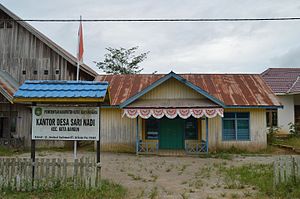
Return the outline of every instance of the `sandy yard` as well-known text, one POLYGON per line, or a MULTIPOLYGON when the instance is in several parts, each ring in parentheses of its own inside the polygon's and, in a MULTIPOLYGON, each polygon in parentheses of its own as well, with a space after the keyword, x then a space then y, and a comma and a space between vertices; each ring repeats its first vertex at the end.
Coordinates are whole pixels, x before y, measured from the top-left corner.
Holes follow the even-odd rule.
POLYGON ((120 154, 104 153, 102 156, 102 164, 103 162, 102 174, 103 178, 109 179, 113 181, 121 184, 129 189, 129 198, 150 198, 156 195, 156 198, 207 198, 231 198, 232 195, 237 195, 237 198, 245 198, 245 196, 254 196, 252 187, 246 187, 243 189, 226 189, 227 185, 224 178, 220 173, 219 169, 220 165, 227 166, 235 166, 253 163, 257 164, 264 163, 262 164, 272 163, 274 156, 261 157, 236 157, 232 160, 209 158, 183 157, 173 157, 139 156, 124 154, 120 154))
MULTIPOLYGON (((183 199, 187 198, 191 199, 196 198, 252 198, 256 195, 253 187, 245 187, 241 189, 228 189, 228 184, 224 178, 220 171, 220 166, 237 166, 249 164, 271 164, 276 156, 233 156, 233 159, 211 158, 187 157, 170 157, 148 156, 137 156, 133 154, 117 153, 101 153, 102 174, 102 178, 121 184, 128 189, 128 194, 125 198, 167 198, 174 199, 179 198, 183 199)), ((37 152, 36 156, 46 158, 46 157, 67 158, 71 162, 73 157, 72 152, 37 152)), ((89 152, 79 152, 78 157, 85 156, 95 156, 95 153, 89 152)), ((30 154, 23 154, 22 156, 30 157, 30 154)))

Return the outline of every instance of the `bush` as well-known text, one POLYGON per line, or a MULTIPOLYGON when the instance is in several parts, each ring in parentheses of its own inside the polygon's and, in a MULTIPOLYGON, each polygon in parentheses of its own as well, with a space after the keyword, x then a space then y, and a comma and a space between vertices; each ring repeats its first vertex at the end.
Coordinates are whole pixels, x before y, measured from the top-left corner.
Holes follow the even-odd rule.
POLYGON ((300 124, 298 123, 289 123, 289 132, 292 136, 296 137, 300 137, 300 124))
POLYGON ((300 183, 292 181, 286 183, 282 183, 274 187, 273 180, 274 176, 273 174, 274 170, 273 169, 273 165, 261 164, 248 164, 250 165, 245 165, 238 167, 232 167, 228 168, 224 167, 221 168, 221 172, 225 173, 225 181, 227 185, 226 188, 230 188, 234 189, 239 188, 243 188, 249 186, 253 186, 253 189, 257 189, 259 192, 258 198, 300 198, 300 183))

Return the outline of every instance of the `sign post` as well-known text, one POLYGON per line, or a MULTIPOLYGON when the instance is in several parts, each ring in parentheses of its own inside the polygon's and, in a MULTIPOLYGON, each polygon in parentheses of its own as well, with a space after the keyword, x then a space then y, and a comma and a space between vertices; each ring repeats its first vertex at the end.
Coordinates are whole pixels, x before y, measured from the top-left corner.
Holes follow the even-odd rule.
MULTIPOLYGON (((33 139, 31 139, 31 154, 32 170, 32 185, 34 188, 34 184, 35 170, 35 140, 33 139)), ((36 103, 32 103, 32 106, 35 107, 36 105, 36 103)), ((32 131, 31 132, 32 134, 32 131)))

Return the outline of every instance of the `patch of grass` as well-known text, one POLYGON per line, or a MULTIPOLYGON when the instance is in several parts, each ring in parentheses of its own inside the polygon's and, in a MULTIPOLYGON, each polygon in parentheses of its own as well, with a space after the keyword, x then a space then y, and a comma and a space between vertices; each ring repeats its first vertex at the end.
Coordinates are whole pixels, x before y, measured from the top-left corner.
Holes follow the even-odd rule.
POLYGON ((232 199, 236 199, 240 196, 236 193, 232 193, 231 196, 232 199))
POLYGON ((151 191, 149 195, 149 197, 150 199, 154 199, 157 198, 158 194, 158 190, 157 187, 154 187, 151 191))
POLYGON ((134 180, 142 180, 142 179, 139 175, 135 175, 131 173, 126 174, 134 180))
POLYGON ((149 181, 153 182, 157 182, 155 181, 159 178, 158 177, 157 175, 153 175, 152 173, 151 178, 153 179, 149 181))
POLYGON ((251 197, 251 193, 248 191, 243 193, 244 195, 244 197, 251 197))
POLYGON ((185 164, 184 165, 183 164, 181 168, 179 168, 178 172, 179 170, 178 175, 182 175, 185 170, 187 167, 188 166, 190 166, 185 164))
POLYGON ((274 188, 273 183, 273 165, 258 164, 254 165, 250 164, 239 167, 232 167, 228 168, 224 167, 220 167, 221 171, 225 174, 225 181, 230 185, 235 186, 239 186, 236 188, 241 188, 242 185, 244 189, 247 186, 253 186, 253 189, 257 189, 260 195, 262 196, 274 198, 300 198, 300 183, 293 183, 289 182, 284 184, 281 184, 274 188))
POLYGON ((280 138, 274 139, 273 143, 275 144, 279 144, 292 146, 296 148, 300 148, 300 137, 288 137, 290 138, 286 138, 278 139, 280 138))
POLYGON ((21 154, 25 152, 26 151, 20 150, 12 149, 0 146, 0 156, 11 156, 21 154))
POLYGON ((180 194, 183 199, 188 199, 189 198, 186 192, 180 194))
POLYGON ((90 199, 98 199, 103 198, 118 199, 126 198, 126 189, 119 185, 118 184, 112 183, 106 180, 103 180, 99 188, 89 189, 90 190, 82 189, 74 189, 71 185, 67 186, 55 188, 48 190, 37 190, 30 192, 16 192, 10 191, 2 192, 0 196, 0 198, 6 198, 10 199, 14 198, 39 199, 41 198, 46 199, 57 199, 66 198, 79 199, 83 198, 90 199))
POLYGON ((257 151, 251 151, 235 148, 237 147, 232 147, 228 149, 220 150, 214 153, 210 153, 208 156, 208 157, 217 158, 228 160, 232 160, 233 159, 233 155, 237 155, 246 156, 250 155, 251 156, 255 155, 272 154, 275 152, 276 152, 277 148, 273 146, 269 145, 267 145, 267 148, 257 151))

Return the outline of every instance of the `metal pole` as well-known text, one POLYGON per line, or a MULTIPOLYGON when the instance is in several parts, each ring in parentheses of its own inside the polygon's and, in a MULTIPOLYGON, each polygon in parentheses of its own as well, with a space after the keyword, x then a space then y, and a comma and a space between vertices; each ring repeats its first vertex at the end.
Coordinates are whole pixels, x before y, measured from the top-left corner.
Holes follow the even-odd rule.
MULTIPOLYGON (((79 81, 79 75, 80 69, 79 71, 80 66, 79 62, 81 61, 78 59, 79 49, 79 43, 80 39, 78 34, 78 41, 77 56, 77 68, 76 81, 79 81)), ((77 141, 74 141, 74 160, 77 159, 77 141)), ((80 22, 81 24, 82 17, 81 15, 80 18, 80 22)))
POLYGON ((206 151, 208 154, 208 144, 209 146, 208 137, 209 133, 208 132, 208 119, 206 116, 206 151))
MULTIPOLYGON (((31 127, 31 153, 32 169, 32 188, 34 185, 35 169, 35 141, 32 137, 32 124, 31 127)), ((35 109, 36 104, 37 103, 32 103, 33 108, 32 109, 32 114, 33 112, 34 107, 35 109)))
POLYGON ((136 155, 138 155, 139 141, 139 124, 138 117, 137 115, 136 124, 136 155))
POLYGON ((97 152, 96 156, 97 154, 97 163, 100 163, 100 146, 101 132, 101 106, 99 106, 99 140, 97 142, 97 149, 96 154, 97 152))

